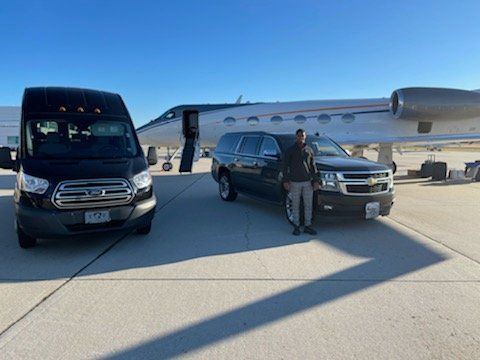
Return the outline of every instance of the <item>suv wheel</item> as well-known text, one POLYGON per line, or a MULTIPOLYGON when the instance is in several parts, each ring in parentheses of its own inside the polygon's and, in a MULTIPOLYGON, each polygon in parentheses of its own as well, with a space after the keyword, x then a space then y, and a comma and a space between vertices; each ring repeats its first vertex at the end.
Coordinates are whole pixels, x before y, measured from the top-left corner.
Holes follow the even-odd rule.
POLYGON ((37 239, 32 237, 28 235, 17 225, 17 234, 19 246, 24 249, 34 247, 37 243, 37 239))
POLYGON ((234 190, 229 174, 227 172, 223 172, 220 177, 219 182, 219 193, 222 200, 227 201, 234 201, 237 197, 238 193, 234 190))
MULTIPOLYGON (((285 195, 284 202, 284 208, 286 217, 290 224, 294 225, 293 220, 293 211, 292 198, 290 193, 286 193, 285 195)), ((303 197, 300 201, 300 226, 303 226, 305 222, 304 217, 303 197)), ((316 205, 315 207, 316 192, 314 192, 312 208, 312 222, 314 222, 316 217, 316 205)))

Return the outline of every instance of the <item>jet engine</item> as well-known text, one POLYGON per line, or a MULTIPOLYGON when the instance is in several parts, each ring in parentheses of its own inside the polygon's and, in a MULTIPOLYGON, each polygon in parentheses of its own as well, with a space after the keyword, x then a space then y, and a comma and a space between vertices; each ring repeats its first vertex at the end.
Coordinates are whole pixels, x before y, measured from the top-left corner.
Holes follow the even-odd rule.
POLYGON ((438 88, 406 88, 393 91, 390 102, 390 110, 392 114, 396 119, 421 120, 467 119, 469 118, 480 117, 480 93, 476 92, 456 89, 438 88))

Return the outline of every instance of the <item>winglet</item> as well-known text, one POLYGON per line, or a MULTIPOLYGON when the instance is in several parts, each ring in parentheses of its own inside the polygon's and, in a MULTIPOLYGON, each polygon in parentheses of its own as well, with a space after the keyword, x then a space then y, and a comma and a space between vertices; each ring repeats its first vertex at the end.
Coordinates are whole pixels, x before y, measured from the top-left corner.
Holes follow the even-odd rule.
POLYGON ((240 95, 237 99, 235 103, 236 104, 241 104, 242 99, 243 95, 240 95))

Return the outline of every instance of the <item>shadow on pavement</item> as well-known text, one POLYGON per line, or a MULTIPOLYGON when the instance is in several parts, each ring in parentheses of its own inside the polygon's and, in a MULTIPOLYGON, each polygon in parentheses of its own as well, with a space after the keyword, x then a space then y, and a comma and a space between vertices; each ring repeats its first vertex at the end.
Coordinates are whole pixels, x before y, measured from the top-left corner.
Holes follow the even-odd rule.
MULTIPOLYGON (((218 197, 216 185, 209 176, 178 176, 155 177, 155 186, 159 195, 163 198, 162 187, 168 182, 178 187, 168 198, 176 197, 174 202, 164 201, 165 207, 157 213, 152 232, 149 237, 131 236, 126 237, 101 258, 78 275, 83 276, 137 268, 154 267, 196 258, 236 253, 296 244, 300 241, 319 241, 353 256, 364 258, 365 262, 320 278, 309 280, 290 289, 148 341, 115 354, 110 358, 170 358, 187 353, 311 308, 322 305, 440 262, 446 259, 402 232, 397 231, 386 221, 350 221, 347 226, 345 221, 331 221, 321 227, 317 237, 300 239, 290 235, 291 228, 286 222, 281 208, 257 202, 241 196, 233 203, 222 202, 218 197)), ((3 236, 1 241, 0 282, 23 282, 68 277, 80 270, 114 241, 92 238, 84 240, 45 242, 39 247, 28 251, 20 250, 13 240, 13 208, 7 212, 7 203, 12 203, 11 197, 2 196, 0 202, 2 211, 1 228, 9 236, 3 236)))

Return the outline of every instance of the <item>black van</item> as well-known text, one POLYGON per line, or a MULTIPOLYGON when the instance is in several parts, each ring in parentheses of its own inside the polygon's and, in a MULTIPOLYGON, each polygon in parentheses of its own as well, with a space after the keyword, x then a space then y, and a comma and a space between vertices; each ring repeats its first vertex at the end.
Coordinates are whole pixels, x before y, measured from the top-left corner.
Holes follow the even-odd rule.
POLYGON ((145 234, 149 233, 156 206, 156 200, 152 187, 152 179, 147 166, 157 163, 154 154, 147 162, 139 143, 129 114, 119 94, 100 91, 74 88, 48 87, 26 88, 23 96, 20 132, 20 143, 15 162, 11 158, 10 151, 0 148, 0 167, 18 172, 14 195, 16 215, 16 228, 19 244, 23 248, 33 247, 39 238, 66 237, 113 230, 136 229, 138 233, 145 234))
MULTIPOLYGON (((306 143, 313 149, 321 180, 320 189, 314 197, 313 210, 317 213, 368 218, 374 218, 380 215, 385 216, 390 213, 394 198, 393 175, 392 170, 386 165, 359 158, 351 158, 345 150, 326 136, 307 135, 306 143)), ((282 153, 295 142, 295 134, 274 134, 262 132, 238 132, 226 134, 220 138, 213 156, 211 172, 213 177, 219 184, 219 195, 225 201, 235 201, 238 192, 267 201, 284 205, 288 221, 292 221, 291 198, 282 187, 282 153)))

